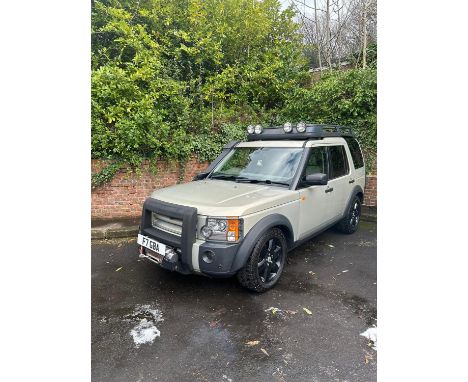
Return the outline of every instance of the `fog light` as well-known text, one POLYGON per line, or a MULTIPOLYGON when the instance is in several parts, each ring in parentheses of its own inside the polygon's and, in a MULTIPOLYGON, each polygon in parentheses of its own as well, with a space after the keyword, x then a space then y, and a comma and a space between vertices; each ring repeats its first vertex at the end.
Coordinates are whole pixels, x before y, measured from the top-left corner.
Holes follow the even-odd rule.
POLYGON ((254 133, 254 129, 255 129, 253 125, 249 125, 247 128, 247 130, 249 134, 253 134, 254 133))
POLYGON ((166 248, 165 257, 166 260, 170 262, 174 263, 178 261, 178 254, 174 250, 170 248, 166 248))
POLYGON ((301 123, 298 123, 296 128, 299 133, 301 133, 305 132, 306 128, 306 126, 304 122, 299 122, 301 123))
POLYGON ((207 263, 212 263, 214 261, 215 257, 215 253, 211 251, 205 251, 202 255, 202 260, 207 263))
POLYGON ((263 130, 263 127, 260 125, 256 125, 254 129, 255 134, 261 134, 263 130))

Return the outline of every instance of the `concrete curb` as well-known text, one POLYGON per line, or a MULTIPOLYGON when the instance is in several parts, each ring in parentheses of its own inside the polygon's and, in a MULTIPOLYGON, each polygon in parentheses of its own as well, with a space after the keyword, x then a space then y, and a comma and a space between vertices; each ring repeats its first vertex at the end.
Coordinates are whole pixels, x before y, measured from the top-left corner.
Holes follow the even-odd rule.
POLYGON ((373 214, 366 214, 364 212, 361 216, 361 219, 364 221, 373 222, 377 222, 377 216, 373 214))
POLYGON ((377 207, 373 206, 368 206, 364 205, 363 204, 362 209, 361 219, 365 221, 373 222, 377 222, 377 207))
POLYGON ((113 228, 91 228, 91 236, 92 240, 98 240, 118 238, 125 238, 134 237, 136 238, 139 230, 139 226, 129 226, 131 227, 113 228))

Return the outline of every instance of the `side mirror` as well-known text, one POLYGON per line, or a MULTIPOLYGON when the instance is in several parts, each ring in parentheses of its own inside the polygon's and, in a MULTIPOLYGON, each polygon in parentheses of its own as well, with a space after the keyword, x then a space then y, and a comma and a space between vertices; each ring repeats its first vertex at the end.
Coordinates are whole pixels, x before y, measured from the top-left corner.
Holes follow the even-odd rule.
POLYGON ((327 185, 328 181, 328 177, 327 174, 321 173, 314 173, 316 174, 311 174, 306 176, 305 178, 305 182, 304 183, 310 186, 315 185, 327 185))
POLYGON ((202 172, 197 174, 193 177, 193 179, 191 180, 195 181, 205 179, 208 175, 210 173, 206 172, 202 172))

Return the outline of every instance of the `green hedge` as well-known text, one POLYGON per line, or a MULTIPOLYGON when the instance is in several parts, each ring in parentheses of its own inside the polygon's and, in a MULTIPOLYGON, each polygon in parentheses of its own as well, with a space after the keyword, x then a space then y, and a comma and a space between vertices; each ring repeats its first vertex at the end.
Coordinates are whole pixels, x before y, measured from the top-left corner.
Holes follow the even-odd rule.
POLYGON ((122 0, 105 0, 92 2, 92 124, 91 149, 93 158, 111 159, 114 165, 93 176, 93 185, 97 186, 110 180, 117 170, 126 163, 137 168, 143 159, 171 159, 183 162, 195 153, 202 160, 212 160, 229 140, 245 138, 245 128, 249 123, 276 124, 289 120, 296 121, 301 120, 345 124, 355 127, 369 157, 375 156, 376 118, 375 70, 357 70, 329 73, 312 87, 306 88, 310 82, 307 62, 297 24, 293 21, 294 13, 288 9, 282 11, 279 0, 142 0, 138 2, 122 0))
POLYGON ((309 88, 297 88, 292 96, 287 100, 286 105, 282 112, 283 118, 295 121, 302 120, 324 123, 339 124, 352 127, 358 137, 366 157, 368 171, 374 170, 376 165, 377 139, 377 74, 376 69, 356 69, 343 71, 335 71, 324 74, 321 79, 309 88))

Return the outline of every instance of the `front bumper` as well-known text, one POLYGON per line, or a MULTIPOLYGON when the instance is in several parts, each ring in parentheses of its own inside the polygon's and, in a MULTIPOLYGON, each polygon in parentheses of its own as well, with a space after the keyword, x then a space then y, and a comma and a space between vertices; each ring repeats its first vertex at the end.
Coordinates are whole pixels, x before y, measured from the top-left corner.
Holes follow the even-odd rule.
POLYGON ((140 256, 152 261, 164 268, 184 274, 202 274, 213 277, 228 277, 236 273, 232 268, 240 243, 228 243, 208 242, 196 239, 197 213, 197 208, 178 205, 157 200, 149 197, 144 203, 140 228, 140 234, 144 235, 164 244, 177 253, 176 259, 172 258, 170 262, 165 256, 159 263, 147 255, 151 254, 143 247, 140 248, 140 256), (153 212, 177 219, 182 220, 182 232, 180 236, 161 230, 152 226, 151 221, 151 213, 153 212))

